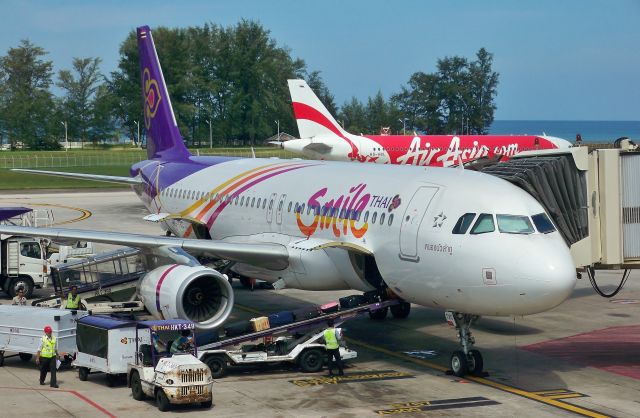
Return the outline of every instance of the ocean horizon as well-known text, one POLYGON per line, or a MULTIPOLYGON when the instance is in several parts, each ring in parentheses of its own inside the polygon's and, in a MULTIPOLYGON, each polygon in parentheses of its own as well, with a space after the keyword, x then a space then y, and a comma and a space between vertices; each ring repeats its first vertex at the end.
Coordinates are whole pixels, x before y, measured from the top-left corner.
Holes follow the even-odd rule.
POLYGON ((565 139, 572 142, 576 141, 576 135, 579 134, 584 142, 612 142, 616 139, 622 137, 628 137, 636 140, 640 140, 640 121, 580 121, 558 120, 495 120, 489 130, 489 134, 518 135, 540 135, 544 134, 565 139))

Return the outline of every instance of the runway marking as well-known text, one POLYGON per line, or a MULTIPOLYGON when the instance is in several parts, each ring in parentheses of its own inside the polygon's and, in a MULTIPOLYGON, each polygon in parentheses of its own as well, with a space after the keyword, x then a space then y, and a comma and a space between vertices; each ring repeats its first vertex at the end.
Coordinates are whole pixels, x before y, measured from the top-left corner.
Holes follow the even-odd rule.
MULTIPOLYGON (((516 395, 583 416, 595 418, 609 418, 610 416, 590 409, 570 404, 562 401, 561 399, 576 397, 579 396, 569 396, 561 398, 556 398, 542 395, 536 392, 531 392, 504 384, 498 383, 482 377, 472 376, 465 376, 466 380, 487 386, 516 395)), ((356 345, 403 360, 412 362, 419 365, 435 370, 446 373, 449 369, 435 363, 403 354, 391 351, 382 347, 372 345, 346 336, 346 340, 351 344, 356 345)), ((263 312, 236 304, 237 307, 248 312, 257 314, 264 316, 263 312)))
POLYGON ((468 397, 466 398, 447 399, 441 400, 423 401, 400 403, 395 403, 390 405, 390 409, 375 410, 374 412, 380 415, 390 415, 421 412, 437 410, 466 408, 473 407, 496 405, 500 405, 500 402, 494 401, 484 397, 468 397))
POLYGON ((88 210, 80 208, 59 204, 42 203, 38 203, 18 201, 6 201, 10 203, 25 204, 28 206, 42 206, 57 207, 70 210, 74 210, 82 213, 79 217, 69 220, 61 222, 56 222, 52 223, 52 226, 62 225, 77 222, 84 220, 92 216, 92 212, 88 210))
POLYGON ((17 390, 22 390, 40 392, 44 391, 51 392, 57 392, 70 393, 101 412, 111 418, 117 418, 116 415, 111 413, 103 407, 85 396, 74 390, 55 389, 37 388, 27 388, 4 386, 0 386, 0 389, 17 390))
POLYGON ((351 373, 346 374, 342 376, 324 376, 316 378, 293 380, 289 382, 301 387, 302 387, 348 383, 374 381, 414 378, 415 376, 405 372, 400 372, 393 370, 385 370, 381 371, 375 371, 351 373))

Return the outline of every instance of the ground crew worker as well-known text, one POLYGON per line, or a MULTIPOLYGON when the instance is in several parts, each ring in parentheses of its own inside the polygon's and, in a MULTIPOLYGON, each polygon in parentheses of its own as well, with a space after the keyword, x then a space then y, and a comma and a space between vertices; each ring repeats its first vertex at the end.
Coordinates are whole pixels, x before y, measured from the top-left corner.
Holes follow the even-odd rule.
POLYGON ((40 379, 39 381, 40 385, 45 385, 44 381, 49 370, 51 371, 50 386, 54 388, 58 388, 56 376, 57 361, 58 357, 57 346, 57 340, 52 334, 52 329, 49 325, 44 328, 45 335, 42 338, 40 347, 36 355, 36 363, 40 368, 40 379))
POLYGON ((170 348, 170 353, 173 354, 177 352, 187 352, 193 344, 193 339, 191 335, 191 331, 187 330, 183 330, 181 333, 181 337, 178 338, 173 341, 170 348))
POLYGON ((12 300, 12 305, 26 306, 27 304, 27 300, 24 294, 24 288, 20 287, 17 294, 12 300))
POLYGON ((65 307, 67 309, 77 310, 80 309, 80 305, 81 299, 79 295, 77 295, 77 286, 73 285, 72 287, 71 285, 71 292, 67 294, 67 299, 65 307))
POLYGON ((342 362, 339 349, 338 336, 337 330, 334 326, 334 322, 331 318, 327 321, 328 327, 325 331, 323 335, 325 343, 325 348, 327 352, 328 356, 328 360, 329 376, 333 376, 333 360, 335 360, 340 376, 344 375, 342 362))

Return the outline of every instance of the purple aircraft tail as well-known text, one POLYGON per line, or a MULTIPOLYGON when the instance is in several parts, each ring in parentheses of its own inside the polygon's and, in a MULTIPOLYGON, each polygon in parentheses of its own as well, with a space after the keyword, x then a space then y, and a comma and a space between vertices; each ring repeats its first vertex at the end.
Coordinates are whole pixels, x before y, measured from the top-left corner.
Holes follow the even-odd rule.
POLYGON ((150 28, 146 25, 137 29, 144 114, 144 120, 147 137, 147 153, 149 159, 156 158, 171 160, 187 159, 191 155, 185 146, 176 121, 154 44, 150 28))

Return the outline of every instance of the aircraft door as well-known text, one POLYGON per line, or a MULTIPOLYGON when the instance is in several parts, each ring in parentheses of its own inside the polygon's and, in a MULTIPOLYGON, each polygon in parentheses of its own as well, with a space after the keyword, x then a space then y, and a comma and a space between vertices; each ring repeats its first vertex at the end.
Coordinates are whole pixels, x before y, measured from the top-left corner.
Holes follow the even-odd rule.
POLYGON ((428 208, 433 198, 438 191, 438 187, 420 187, 414 194, 403 216, 400 228, 400 258, 404 260, 417 262, 419 259, 417 252, 417 244, 419 228, 426 214, 428 208))
POLYGON ((268 204, 268 208, 266 214, 266 221, 270 224, 271 224, 273 219, 273 215, 274 203, 277 196, 277 193, 272 193, 269 200, 268 204))
POLYGON ((276 223, 279 225, 283 224, 282 223, 282 216, 284 207, 286 200, 287 194, 282 194, 284 195, 281 195, 279 200, 276 212, 276 223))

